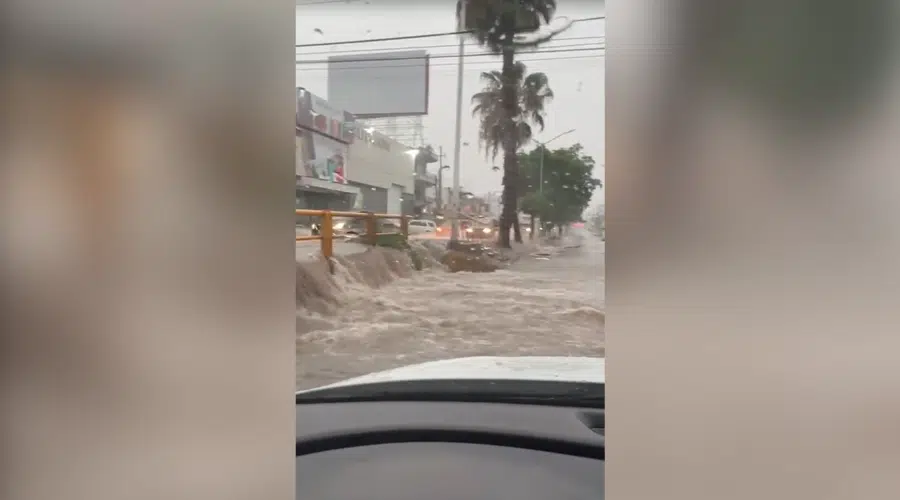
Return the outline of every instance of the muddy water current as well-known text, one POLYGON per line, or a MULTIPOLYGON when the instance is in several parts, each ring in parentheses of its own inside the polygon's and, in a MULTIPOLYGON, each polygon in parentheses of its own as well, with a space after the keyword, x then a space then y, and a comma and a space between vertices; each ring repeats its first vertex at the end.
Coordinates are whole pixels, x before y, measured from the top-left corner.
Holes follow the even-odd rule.
MULTIPOLYGON (((302 389, 381 370, 424 361, 476 355, 563 355, 600 356, 604 354, 604 241, 586 232, 575 232, 560 243, 520 248, 520 258, 507 268, 491 273, 448 273, 432 260, 433 268, 411 272, 408 257, 397 252, 379 249, 362 255, 340 256, 335 275, 330 278, 322 264, 311 262, 298 264, 297 354, 297 389, 302 389)), ((439 257, 439 250, 432 244, 429 256, 439 257)))

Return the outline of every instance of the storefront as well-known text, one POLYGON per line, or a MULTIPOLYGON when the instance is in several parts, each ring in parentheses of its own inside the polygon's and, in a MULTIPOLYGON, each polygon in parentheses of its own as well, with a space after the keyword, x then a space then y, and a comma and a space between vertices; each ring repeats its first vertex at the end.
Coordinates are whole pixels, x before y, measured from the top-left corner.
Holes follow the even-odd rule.
POLYGON ((338 184, 347 184, 345 173, 345 162, 347 146, 331 138, 306 130, 302 129, 297 131, 297 139, 302 144, 298 148, 302 155, 301 159, 303 168, 299 176, 312 178, 338 184))
POLYGON ((352 169, 349 175, 350 184, 360 186, 366 209, 378 212, 412 214, 412 200, 414 192, 414 163, 408 147, 374 130, 357 128, 355 136, 348 149, 349 159, 352 169))
POLYGON ((297 88, 296 143, 295 159, 296 163, 296 208, 343 210, 352 210, 361 202, 360 189, 348 184, 347 171, 347 159, 348 147, 352 137, 345 124, 352 121, 352 116, 345 112, 333 108, 324 100, 315 96, 304 89, 297 88))

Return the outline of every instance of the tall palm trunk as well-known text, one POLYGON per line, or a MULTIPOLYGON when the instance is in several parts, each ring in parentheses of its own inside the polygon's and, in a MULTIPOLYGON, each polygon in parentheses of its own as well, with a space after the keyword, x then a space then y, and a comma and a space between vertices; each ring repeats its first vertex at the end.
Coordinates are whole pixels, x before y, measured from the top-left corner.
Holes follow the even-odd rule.
POLYGON ((515 80, 514 49, 510 47, 504 49, 502 55, 502 88, 504 116, 505 122, 503 140, 504 157, 503 168, 504 172, 503 181, 503 209, 501 217, 501 225, 500 245, 505 248, 510 248, 509 232, 512 227, 515 231, 515 242, 522 242, 521 231, 518 223, 517 210, 517 196, 518 172, 517 151, 518 147, 517 130, 515 119, 518 113, 517 90, 517 84, 515 80))
POLYGON ((521 231, 520 223, 518 213, 515 212, 512 225, 514 237, 514 241, 518 243, 522 243, 523 241, 521 231))
POLYGON ((516 197, 514 187, 514 183, 509 180, 510 178, 508 167, 509 161, 509 155, 505 155, 504 162, 504 168, 502 198, 502 202, 503 206, 500 219, 500 231, 498 244, 502 248, 511 248, 510 239, 511 222, 516 218, 514 201, 516 197))

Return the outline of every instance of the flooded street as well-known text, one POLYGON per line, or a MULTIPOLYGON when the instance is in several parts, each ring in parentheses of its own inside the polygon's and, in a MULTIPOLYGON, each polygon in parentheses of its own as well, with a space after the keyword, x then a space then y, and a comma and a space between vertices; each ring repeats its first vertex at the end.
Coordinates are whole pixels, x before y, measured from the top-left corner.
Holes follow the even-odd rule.
POLYGON ((413 273, 375 289, 359 281, 359 273, 385 271, 360 269, 355 274, 339 268, 340 304, 329 315, 298 310, 297 388, 302 389, 376 371, 424 361, 476 355, 604 355, 604 242, 585 231, 574 231, 564 244, 570 248, 556 248, 550 257, 526 255, 507 269, 491 273, 449 273, 438 268, 413 273))

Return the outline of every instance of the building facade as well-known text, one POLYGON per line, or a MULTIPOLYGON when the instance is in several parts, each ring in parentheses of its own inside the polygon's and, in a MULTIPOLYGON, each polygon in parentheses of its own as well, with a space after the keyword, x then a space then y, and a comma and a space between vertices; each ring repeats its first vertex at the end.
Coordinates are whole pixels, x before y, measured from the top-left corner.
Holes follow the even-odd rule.
POLYGON ((436 162, 439 166, 442 155, 436 155, 431 147, 421 147, 415 152, 414 159, 414 186, 413 207, 414 215, 419 216, 433 215, 437 210, 437 190, 438 178, 436 174, 428 172, 428 165, 436 162))
POLYGON ((413 214, 414 176, 413 157, 405 152, 409 149, 396 141, 356 121, 352 114, 334 108, 326 101, 301 88, 297 88, 296 204, 298 208, 369 211, 380 213, 413 214))
POLYGON ((409 148, 395 140, 369 127, 355 126, 351 130, 353 138, 348 151, 348 161, 351 167, 349 171, 348 184, 360 189, 361 197, 361 209, 379 213, 404 214, 411 215, 414 190, 414 177, 413 156, 408 153, 409 148))
POLYGON ((352 115, 343 111, 334 109, 325 101, 302 88, 297 88, 295 169, 296 177, 296 207, 312 209, 351 210, 359 204, 360 190, 348 183, 348 153, 352 137, 347 131, 346 123, 352 122, 352 115))

